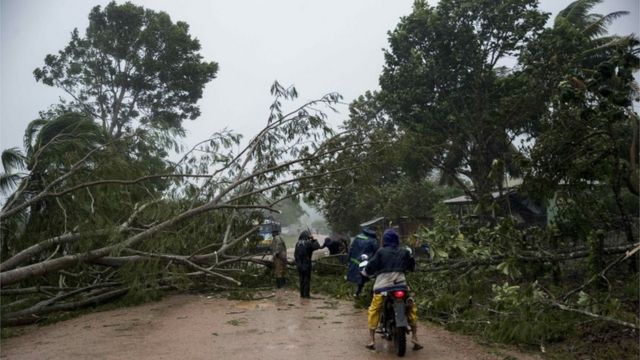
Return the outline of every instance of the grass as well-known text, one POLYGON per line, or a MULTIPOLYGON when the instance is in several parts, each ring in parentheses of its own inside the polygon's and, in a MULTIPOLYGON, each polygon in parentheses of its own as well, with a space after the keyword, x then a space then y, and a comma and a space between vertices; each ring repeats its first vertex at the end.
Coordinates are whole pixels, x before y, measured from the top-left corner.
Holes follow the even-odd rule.
POLYGON ((245 325, 248 323, 248 319, 244 318, 240 318, 238 319, 234 319, 227 321, 227 323, 234 326, 238 326, 245 325))
POLYGON ((13 337, 22 335, 26 330, 24 327, 10 327, 8 328, 4 327, 0 329, 0 339, 5 339, 13 337))

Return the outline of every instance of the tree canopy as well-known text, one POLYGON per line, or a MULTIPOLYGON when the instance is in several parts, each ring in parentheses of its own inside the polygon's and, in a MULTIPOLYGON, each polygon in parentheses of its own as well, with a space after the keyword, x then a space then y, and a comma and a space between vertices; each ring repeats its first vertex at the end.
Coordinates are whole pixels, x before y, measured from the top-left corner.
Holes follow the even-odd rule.
POLYGON ((113 1, 103 8, 96 5, 89 14, 89 24, 83 36, 77 28, 73 30, 69 44, 56 55, 50 54, 46 56, 44 66, 34 70, 35 79, 44 84, 60 88, 71 96, 71 102, 61 105, 65 108, 84 112, 101 122, 103 132, 114 139, 130 133, 139 126, 155 129, 182 131, 182 120, 196 118, 201 114, 197 102, 202 96, 204 85, 214 78, 218 69, 217 63, 204 61, 199 53, 201 47, 199 41, 190 35, 188 24, 180 21, 174 23, 168 14, 147 9, 128 2, 120 5, 113 1))
POLYGON ((505 164, 506 169, 514 171, 512 140, 522 131, 523 124, 529 114, 526 92, 521 88, 516 73, 497 65, 506 56, 517 55, 526 43, 541 31, 548 15, 537 10, 537 2, 532 0, 485 1, 445 0, 432 7, 423 1, 416 2, 411 14, 403 18, 395 29, 389 33, 389 50, 385 52, 385 65, 380 78, 381 100, 394 122, 414 133, 421 144, 414 149, 423 153, 424 165, 438 169, 447 182, 462 185, 461 178, 471 179, 476 192, 469 194, 486 203, 488 194, 495 185, 489 175, 496 161, 505 164))

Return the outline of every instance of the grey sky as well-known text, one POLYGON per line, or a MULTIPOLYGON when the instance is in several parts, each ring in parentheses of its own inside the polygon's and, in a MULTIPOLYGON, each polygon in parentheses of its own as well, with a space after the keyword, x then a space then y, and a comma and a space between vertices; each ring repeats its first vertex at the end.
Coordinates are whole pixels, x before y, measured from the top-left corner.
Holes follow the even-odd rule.
MULTIPOLYGON (((187 22, 191 28, 191 34, 201 41, 203 58, 220 63, 218 77, 208 84, 200 104, 203 114, 198 120, 185 122, 188 133, 185 144, 192 144, 225 127, 250 137, 265 123, 271 98, 267 89, 276 78, 283 85, 295 84, 302 100, 319 97, 327 92, 336 91, 342 94, 346 103, 368 90, 376 89, 383 62, 382 48, 387 47, 387 32, 395 27, 401 16, 410 13, 413 0, 325 0, 321 1, 279 0, 265 1, 255 0, 233 1, 195 0, 182 1, 168 0, 135 0, 134 3, 156 10, 166 11, 173 19, 187 22)), ((0 0, 0 150, 15 146, 22 147, 22 138, 26 124, 64 94, 59 90, 35 82, 31 71, 42 65, 46 54, 55 53, 68 43, 73 27, 83 31, 88 24, 87 15, 94 5, 106 5, 109 1, 59 0, 0 0)), ((600 14, 623 9, 632 13, 611 26, 612 33, 640 33, 639 0, 606 0, 594 10, 600 14)), ((554 14, 572 1, 566 0, 541 0, 541 9, 554 14)), ((331 117, 331 123, 338 124, 348 115, 344 105, 341 114, 331 117)))

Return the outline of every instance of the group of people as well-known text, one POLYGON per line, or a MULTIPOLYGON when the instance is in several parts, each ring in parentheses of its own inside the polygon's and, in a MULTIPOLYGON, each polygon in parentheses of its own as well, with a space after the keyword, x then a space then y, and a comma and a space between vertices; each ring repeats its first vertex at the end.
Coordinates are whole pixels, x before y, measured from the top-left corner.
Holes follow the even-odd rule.
MULTIPOLYGON (((301 232, 295 245, 294 258, 299 277, 300 298, 310 298, 310 286, 312 266, 312 255, 314 251, 327 247, 332 255, 348 250, 348 267, 347 280, 355 284, 355 291, 354 296, 360 296, 365 283, 371 278, 375 277, 373 288, 373 297, 368 310, 368 324, 371 341, 365 346, 370 349, 374 348, 375 333, 379 323, 383 305, 383 294, 391 285, 395 287, 402 285, 409 288, 406 281, 405 272, 415 270, 415 261, 410 250, 400 246, 399 236, 396 231, 392 229, 386 230, 383 235, 383 246, 379 248, 376 231, 365 227, 361 233, 354 238, 350 247, 343 241, 337 241, 327 238, 321 246, 308 230, 301 232), (365 267, 360 266, 361 262, 366 259, 367 263, 365 267)), ((286 282, 285 274, 287 257, 286 246, 279 233, 274 232, 272 246, 274 269, 277 287, 281 288, 286 282)), ((413 300, 406 316, 411 328, 414 351, 422 348, 417 339, 417 308, 413 300)))
MULTIPOLYGON (((327 248, 330 255, 336 255, 347 252, 348 246, 347 242, 342 238, 336 240, 326 237, 322 246, 314 237, 309 230, 304 230, 299 236, 295 246, 294 257, 295 263, 299 273, 300 287, 300 297, 305 298, 310 298, 310 285, 313 251, 320 249, 327 248)), ((272 254, 277 288, 282 288, 286 283, 285 272, 286 274, 287 252, 285 244, 277 229, 272 230, 272 254)))

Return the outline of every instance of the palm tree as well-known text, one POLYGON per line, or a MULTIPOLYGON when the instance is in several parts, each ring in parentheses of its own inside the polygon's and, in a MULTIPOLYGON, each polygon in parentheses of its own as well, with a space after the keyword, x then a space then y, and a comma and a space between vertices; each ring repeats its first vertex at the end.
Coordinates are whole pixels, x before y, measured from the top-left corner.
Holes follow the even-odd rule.
POLYGON ((638 40, 633 34, 627 36, 607 35, 607 28, 610 23, 629 12, 618 11, 603 15, 590 12, 602 0, 576 0, 557 14, 553 28, 547 31, 532 48, 527 70, 531 72, 533 81, 543 84, 538 88, 546 92, 544 116, 540 117, 539 129, 531 154, 533 183, 549 195, 560 189, 560 182, 570 185, 571 192, 578 192, 595 182, 610 187, 619 214, 615 215, 616 221, 621 222, 628 240, 635 241, 628 212, 622 199, 625 182, 631 193, 637 195, 638 172, 637 145, 638 119, 633 110, 632 103, 637 93, 637 86, 633 74, 640 66, 638 40))
POLYGON ((20 149, 16 147, 4 150, 1 155, 1 159, 4 172, 0 174, 0 194, 6 195, 18 184, 24 175, 24 173, 18 172, 26 168, 26 158, 20 149))
POLYGON ((2 215, 11 214, 10 216, 3 216, 0 232, 3 253, 7 254, 12 248, 11 243, 20 237, 33 214, 43 207, 44 199, 27 206, 23 206, 44 190, 47 185, 69 171, 69 165, 100 145, 102 137, 100 127, 90 118, 80 113, 65 113, 51 119, 38 119, 31 122, 25 132, 24 141, 25 153, 14 147, 3 151, 1 156, 3 171, 0 175, 0 193, 3 197, 4 202, 0 211, 2 215), (20 211, 12 211, 18 207, 20 211))
POLYGON ((588 67, 592 67, 596 66, 605 60, 616 49, 637 45, 637 39, 632 35, 625 36, 607 35, 608 31, 607 28, 613 21, 630 13, 627 11, 617 11, 604 15, 600 14, 590 13, 594 6, 602 2, 602 0, 577 0, 569 5, 558 13, 554 21, 554 29, 569 28, 579 33, 584 38, 583 48, 581 52, 575 55, 580 59, 583 66, 588 67))
MULTIPOLYGON (((15 147, 2 151, 1 158, 4 173, 0 173, 0 196, 2 196, 4 203, 2 209, 8 204, 14 200, 16 194, 11 192, 21 181, 25 176, 26 173, 22 172, 26 167, 26 159, 20 149, 15 147)), ((17 234, 22 232, 25 214, 23 212, 5 221, 0 222, 0 248, 3 254, 9 254, 9 242, 6 240, 9 234, 17 234)))
POLYGON ((602 2, 602 0, 577 0, 569 5, 558 13, 555 18, 554 27, 561 26, 564 22, 581 30, 584 35, 590 39, 594 39, 607 33, 607 27, 611 22, 620 17, 630 13, 627 11, 617 11, 604 15, 590 13, 591 9, 596 5, 602 2))

